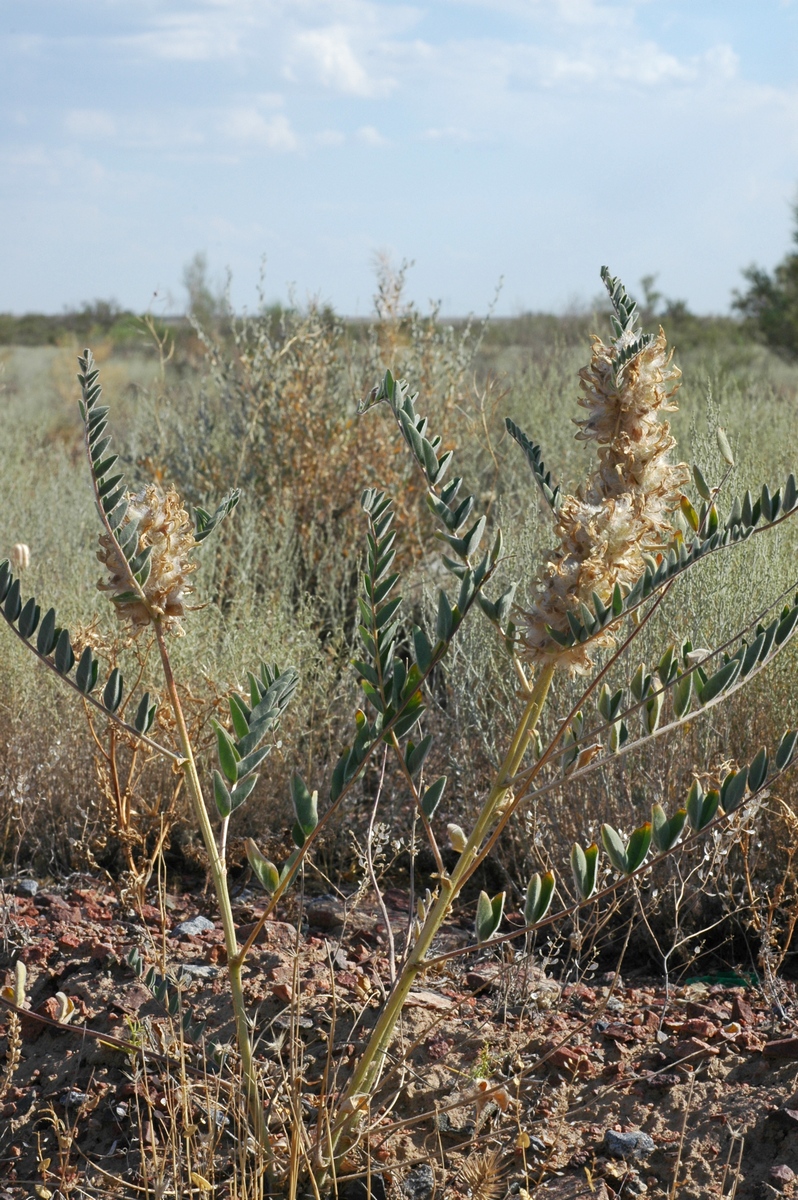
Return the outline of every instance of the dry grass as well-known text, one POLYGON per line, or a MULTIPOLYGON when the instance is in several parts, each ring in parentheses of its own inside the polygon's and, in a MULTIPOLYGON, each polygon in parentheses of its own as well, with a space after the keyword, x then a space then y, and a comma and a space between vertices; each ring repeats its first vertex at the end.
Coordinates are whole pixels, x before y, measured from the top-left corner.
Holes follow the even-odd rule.
MULTIPOLYGON (((400 551, 411 573, 405 591, 417 616, 432 608, 425 517, 393 429, 377 412, 358 422, 354 409, 386 361, 419 383, 425 406, 466 465, 470 486, 501 523, 508 541, 507 579, 532 579, 549 538, 526 464, 502 432, 505 412, 533 433, 565 486, 585 473, 585 450, 574 441, 565 417, 576 414, 576 370, 584 358, 584 321, 518 331, 533 347, 513 346, 505 324, 482 342, 404 309, 395 279, 383 274, 379 320, 370 332, 349 330, 317 308, 245 320, 226 344, 208 345, 205 364, 105 353, 104 381, 131 478, 174 482, 192 502, 209 502, 230 482, 244 485, 244 499, 221 543, 203 552, 192 631, 175 649, 176 665, 196 717, 199 746, 210 744, 206 722, 220 696, 239 683, 240 664, 276 656, 297 667, 304 684, 269 776, 260 782, 248 829, 264 843, 286 844, 289 770, 296 766, 322 788, 356 690, 347 664, 352 652, 355 586, 363 539, 356 501, 362 486, 378 482, 401 498, 400 551)), ((91 863, 146 872, 162 833, 189 870, 192 840, 165 771, 155 763, 133 762, 129 747, 109 744, 5 639, 0 651, 6 683, 0 715, 4 730, 0 767, 0 854, 7 865, 55 873, 91 863)), ((74 627, 87 626, 118 645, 119 636, 95 588, 93 507, 80 460, 72 387, 74 346, 57 350, 6 350, 4 421, 15 432, 0 452, 6 502, 0 517, 0 545, 23 541, 31 546, 30 585, 74 627)), ((602 773, 590 786, 550 794, 544 810, 516 820, 503 848, 501 864, 520 885, 541 850, 558 859, 575 837, 584 841, 599 819, 622 821, 684 787, 695 762, 721 763, 731 746, 743 762, 796 716, 792 652, 709 723, 698 723, 664 753, 659 745, 602 773)), ((680 361, 685 378, 675 425, 681 455, 719 478, 713 426, 722 419, 734 443, 738 463, 732 491, 789 470, 798 374, 761 349, 730 342, 703 352, 699 343, 680 361)), ((486 627, 474 621, 437 679, 427 728, 436 735, 429 768, 451 776, 443 819, 467 819, 503 747, 495 711, 515 712, 519 703, 500 651, 486 627)), ((791 578, 798 544, 790 526, 778 539, 762 539, 696 569, 644 636, 640 656, 673 637, 710 645, 747 621, 791 578)), ((752 843, 727 862, 766 891, 790 873, 780 837, 752 843)), ((357 857, 343 828, 322 847, 322 866, 343 881, 357 857)), ((368 778, 350 827, 363 834, 370 810, 368 778)), ((792 799, 787 792, 771 799, 776 829, 792 799)), ((132 650, 121 651, 128 673, 139 670, 132 650)), ((396 782, 388 771, 385 787, 389 801, 396 782)))

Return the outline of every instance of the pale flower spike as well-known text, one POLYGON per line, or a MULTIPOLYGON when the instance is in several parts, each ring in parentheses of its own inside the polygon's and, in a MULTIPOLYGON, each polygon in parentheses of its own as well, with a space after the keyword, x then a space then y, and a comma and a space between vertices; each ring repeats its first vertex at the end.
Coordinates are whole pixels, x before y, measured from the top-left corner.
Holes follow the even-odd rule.
POLYGON ((163 628, 178 635, 184 633, 180 623, 185 614, 185 598, 191 590, 186 579, 197 567, 188 558, 196 543, 190 519, 177 492, 173 490, 163 491, 155 485, 149 485, 141 492, 128 498, 128 512, 116 536, 124 540, 126 530, 132 521, 137 524, 138 554, 151 547, 149 574, 142 587, 147 605, 131 593, 128 563, 108 533, 101 534, 97 557, 109 570, 108 582, 99 581, 99 589, 110 593, 120 620, 130 622, 136 632, 158 617, 163 628))
POLYGON ((568 632, 567 611, 578 615, 580 602, 590 605, 594 591, 608 605, 617 582, 626 592, 645 570, 644 554, 665 553, 677 534, 672 517, 690 473, 686 465, 669 463, 668 454, 676 443, 660 414, 677 410, 673 397, 679 385, 680 371, 672 364, 663 329, 653 338, 636 342, 642 348, 619 369, 616 361, 640 336, 629 326, 608 346, 594 334, 591 364, 580 371, 581 389, 580 405, 588 411, 576 438, 597 443, 599 467, 575 495, 564 495, 557 514, 556 531, 560 545, 550 552, 538 580, 533 606, 519 621, 527 658, 534 663, 553 662, 573 673, 585 673, 591 666, 590 651, 614 642, 609 630, 586 645, 577 644, 564 650, 548 633, 547 626, 560 633, 568 632))

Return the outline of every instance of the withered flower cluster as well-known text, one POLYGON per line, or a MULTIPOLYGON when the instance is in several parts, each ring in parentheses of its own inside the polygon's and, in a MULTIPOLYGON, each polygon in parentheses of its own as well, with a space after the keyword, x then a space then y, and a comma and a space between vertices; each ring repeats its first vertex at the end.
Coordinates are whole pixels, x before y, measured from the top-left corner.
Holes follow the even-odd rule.
POLYGON ((127 516, 117 532, 123 543, 125 530, 131 521, 137 523, 138 541, 136 553, 141 553, 147 546, 151 547, 149 575, 143 586, 146 605, 139 599, 131 597, 130 573, 127 562, 108 533, 101 535, 97 557, 108 570, 108 581, 99 581, 98 588, 111 594, 119 618, 132 624, 134 633, 151 622, 151 613, 159 619, 163 628, 177 634, 182 634, 181 618, 185 616, 185 598, 191 590, 186 579, 197 567, 188 559, 195 542, 191 521, 177 492, 173 490, 164 491, 154 485, 149 485, 135 496, 129 496, 127 516))
POLYGON ((559 544, 549 555, 539 577, 533 606, 520 620, 527 658, 537 664, 557 659, 557 665, 578 674, 591 668, 590 651, 614 640, 611 632, 564 650, 549 636, 546 625, 559 632, 568 631, 567 611, 577 612, 580 602, 590 604, 593 591, 607 604, 617 582, 626 591, 645 570, 644 555, 664 552, 677 534, 671 519, 690 472, 685 464, 670 464, 667 456, 676 443, 662 414, 676 410, 673 399, 681 372, 673 364, 662 328, 654 339, 615 376, 615 359, 635 337, 630 330, 608 346, 594 335, 591 364, 580 372, 582 394, 578 402, 589 414, 579 422, 578 440, 596 442, 599 461, 596 471, 574 495, 565 495, 556 518, 559 544))

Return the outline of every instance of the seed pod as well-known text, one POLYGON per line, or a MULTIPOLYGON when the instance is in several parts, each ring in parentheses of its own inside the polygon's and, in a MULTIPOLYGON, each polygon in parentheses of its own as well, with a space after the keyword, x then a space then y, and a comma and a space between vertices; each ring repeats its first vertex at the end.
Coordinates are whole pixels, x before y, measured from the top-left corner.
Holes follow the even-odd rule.
POLYGON ((28 545, 24 543, 17 543, 12 547, 10 556, 13 567, 18 572, 28 569, 30 565, 30 550, 28 545))

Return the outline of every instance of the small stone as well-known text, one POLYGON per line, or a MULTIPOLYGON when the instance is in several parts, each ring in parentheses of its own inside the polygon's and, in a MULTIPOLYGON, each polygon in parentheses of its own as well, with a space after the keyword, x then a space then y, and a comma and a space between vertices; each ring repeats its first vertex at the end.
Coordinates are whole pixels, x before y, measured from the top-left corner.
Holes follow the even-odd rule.
POLYGON ((423 1164, 410 1172, 402 1184, 402 1193, 409 1200, 429 1200, 433 1193, 435 1186, 434 1174, 429 1164, 423 1164))
POLYGON ((752 1008, 742 996, 735 994, 732 1001, 732 1019, 737 1022, 744 1025, 749 1025, 754 1023, 754 1014, 752 1008))
POLYGON ((779 1039, 766 1043, 761 1050, 764 1057, 781 1060, 791 1060, 798 1059, 798 1036, 786 1037, 788 1038, 779 1039))
POLYGON ((798 1110, 795 1106, 794 1098, 783 1107, 775 1109, 768 1113, 766 1119, 776 1125, 793 1133, 798 1132, 798 1110))
POLYGON ((203 933, 212 931, 214 928, 214 923, 202 915, 198 915, 194 917, 179 923, 174 929, 171 936, 175 937, 188 936, 198 936, 203 933))
POLYGON ((218 967, 201 964, 185 963, 180 965, 180 972, 189 976, 195 979, 210 980, 216 978, 219 973, 218 967))
POLYGON ((612 1157, 626 1159, 633 1157, 642 1157, 655 1151, 655 1143, 649 1135, 639 1130, 635 1130, 624 1133, 619 1133, 612 1130, 606 1130, 604 1137, 603 1146, 612 1157))
POLYGON ((334 896, 324 896, 311 900, 307 905, 307 911, 309 926, 324 930, 333 930, 341 927, 346 919, 346 910, 344 904, 334 896))
POLYGON ((770 1180, 777 1189, 781 1190, 795 1179, 795 1172, 786 1164, 772 1166, 769 1175, 770 1180))
POLYGON ((69 1090, 61 1096, 60 1101, 64 1107, 75 1107, 81 1105, 86 1102, 89 1098, 88 1094, 75 1090, 69 1090))
POLYGON ((39 889, 38 883, 32 879, 19 879, 14 888, 15 894, 20 897, 34 897, 37 893, 39 889))

